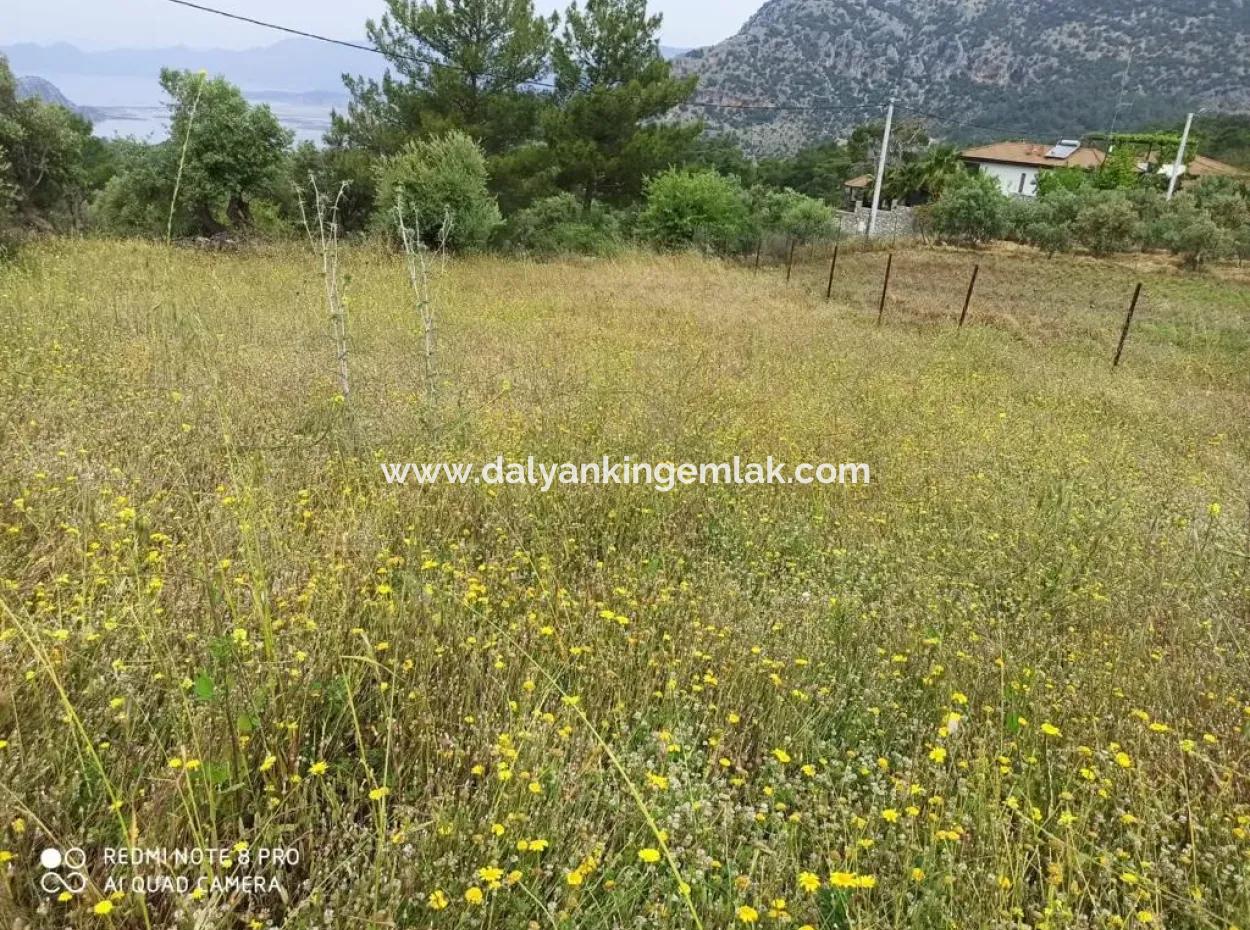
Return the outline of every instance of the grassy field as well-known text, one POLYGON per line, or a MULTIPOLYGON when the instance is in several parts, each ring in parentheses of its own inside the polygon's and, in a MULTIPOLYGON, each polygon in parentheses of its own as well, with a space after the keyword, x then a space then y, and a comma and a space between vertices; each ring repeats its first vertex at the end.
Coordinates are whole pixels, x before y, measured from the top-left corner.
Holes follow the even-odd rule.
POLYGON ((343 255, 351 333, 352 396, 341 397, 314 258, 296 247, 216 256, 139 244, 59 241, 34 247, 0 274, 0 926, 143 928, 735 928, 1210 928, 1250 927, 1250 278, 1237 268, 1188 276, 1158 264, 900 249, 884 325, 875 324, 884 253, 844 254, 829 304, 822 255, 784 275, 684 256, 538 264, 483 258, 453 260, 434 286, 440 325, 437 397, 426 396, 420 320, 399 258, 361 247, 343 255), (868 462, 874 484, 855 488, 516 488, 387 486, 382 462, 593 461, 606 454, 656 461, 868 462), (174 868, 106 864, 106 847, 229 849, 226 862, 174 868), (41 849, 84 848, 88 887, 64 896, 41 889, 41 849), (171 873, 192 879, 191 889, 119 890, 109 880, 171 873), (1110 363, 1136 282, 1145 294, 1120 370, 1110 363), (954 327, 975 261, 982 276, 968 327, 954 327), (251 875, 281 883, 248 893, 219 879, 251 875), (270 848, 295 849, 299 862, 258 864, 270 848))

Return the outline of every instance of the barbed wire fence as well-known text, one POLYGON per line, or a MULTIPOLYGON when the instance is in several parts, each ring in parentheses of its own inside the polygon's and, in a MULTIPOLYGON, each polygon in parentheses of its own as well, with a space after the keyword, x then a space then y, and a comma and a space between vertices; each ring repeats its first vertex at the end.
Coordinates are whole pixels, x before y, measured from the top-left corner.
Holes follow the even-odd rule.
MULTIPOLYGON (((819 271, 815 294, 828 303, 838 302, 853 309, 861 307, 874 311, 879 326, 891 320, 891 307, 896 307, 900 280, 899 271, 906 265, 907 257, 930 245, 924 240, 915 240, 916 250, 900 249, 900 243, 839 234, 821 242, 803 243, 779 233, 759 236, 753 247, 740 252, 731 260, 757 275, 775 274, 786 288, 811 287, 812 271, 819 271), (866 258, 872 261, 872 268, 862 267, 866 258), (852 270, 850 266, 857 261, 861 266, 852 270)), ((966 284, 937 300, 949 297, 949 308, 938 312, 940 325, 953 325, 958 331, 978 321, 978 298, 987 284, 992 284, 993 267, 975 253, 969 253, 966 284)), ((1104 309, 1110 313, 1112 306, 1128 309, 1123 317, 1115 315, 1115 330, 1119 335, 1111 360, 1113 369, 1122 366, 1132 330, 1147 295, 1145 281, 1138 281, 1124 292, 1122 302, 1108 290, 1104 292, 1104 309)), ((932 287, 923 292, 926 299, 935 297, 932 287)))

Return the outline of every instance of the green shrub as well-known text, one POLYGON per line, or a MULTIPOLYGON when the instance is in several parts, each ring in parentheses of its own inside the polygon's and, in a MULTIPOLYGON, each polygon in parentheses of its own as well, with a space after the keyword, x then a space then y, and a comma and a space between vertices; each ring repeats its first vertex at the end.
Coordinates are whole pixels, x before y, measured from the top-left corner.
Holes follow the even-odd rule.
POLYGON ((1046 210, 1046 217, 1045 221, 1071 228, 1074 223, 1086 196, 1081 190, 1070 190, 1062 187, 1038 198, 1038 203, 1046 210))
POLYGON ((1143 235, 1138 212, 1123 193, 1113 190, 1091 190, 1082 192, 1079 210, 1072 228, 1077 241, 1093 254, 1102 256, 1131 250, 1138 245, 1143 235))
POLYGON ((1004 225, 1003 232, 1004 237, 1010 240, 1025 243, 1029 241, 1030 231, 1033 226, 1042 220, 1045 208, 1042 200, 1034 198, 1016 198, 1010 200, 1004 209, 1003 220, 1004 225))
POLYGON ((764 197, 758 222, 762 232, 776 234, 802 243, 827 239, 834 234, 836 219, 834 210, 823 201, 787 188, 781 191, 771 192, 764 197))
POLYGON ((1165 202, 1164 209, 1143 223, 1141 234, 1143 247, 1172 251, 1178 239, 1180 230, 1193 223, 1204 216, 1190 192, 1180 193, 1172 202, 1165 202))
POLYGON ((0 146, 0 258, 4 257, 12 248, 15 235, 14 229, 17 198, 17 187, 11 180, 11 167, 5 156, 5 150, 0 146))
POLYGON ((305 235, 304 230, 295 226, 290 222, 285 204, 272 202, 268 200, 257 200, 251 203, 251 223, 250 230, 262 239, 273 240, 289 239, 297 235, 301 238, 305 235))
POLYGON ((1221 190, 1213 186, 1204 192, 1183 192, 1167 205, 1165 212, 1148 224, 1146 239, 1150 246, 1169 250, 1182 258, 1188 267, 1197 268, 1209 261, 1232 257, 1244 257, 1250 250, 1250 228, 1242 219, 1246 208, 1235 191, 1221 190))
POLYGON ((303 191, 306 204, 310 199, 312 181, 323 191, 337 191, 342 183, 347 182, 339 208, 339 220, 343 231, 358 232, 368 229, 374 210, 376 168, 372 156, 366 149, 342 147, 320 147, 305 141, 295 148, 288 160, 285 179, 279 192, 282 196, 275 201, 289 224, 303 234, 297 191, 303 191))
POLYGON ((485 245, 502 220, 498 205, 488 191, 486 161, 480 146, 466 134, 455 131, 427 140, 411 142, 397 155, 383 159, 377 170, 377 192, 374 222, 377 229, 394 230, 396 205, 401 196, 408 214, 418 216, 422 236, 429 246, 436 245, 442 239, 445 216, 451 215, 451 229, 446 238, 449 247, 455 249, 475 249, 485 245))
POLYGON ((1061 192, 1076 192, 1090 184, 1089 172, 1085 169, 1065 167, 1041 172, 1038 181, 1037 192, 1039 197, 1046 197, 1061 192))
POLYGON ((646 204, 638 220, 639 235, 656 246, 667 249, 698 247, 716 252, 727 253, 740 249, 751 234, 750 216, 744 191, 737 178, 728 178, 710 170, 688 171, 671 169, 646 183, 646 204))
POLYGON ((1230 257, 1236 252, 1237 242, 1232 233, 1222 227, 1209 216, 1202 214, 1195 217, 1177 217, 1167 232, 1167 246, 1183 259, 1187 267, 1196 269, 1209 261, 1230 257))
POLYGON ((1230 189, 1219 189, 1205 190, 1207 183, 1199 187, 1196 197, 1199 206, 1213 221, 1226 230, 1238 231, 1250 224, 1250 202, 1243 196, 1230 189))
POLYGON ((1030 245, 1042 250, 1050 257, 1060 252, 1066 252, 1072 250, 1072 234, 1070 225, 1061 218, 1062 203, 1054 203, 1048 198, 1030 199, 1019 199, 1011 201, 1006 212, 1006 236, 1015 241, 1030 245))
POLYGON ((164 69, 160 81, 171 102, 171 136, 166 141, 152 145, 132 140, 114 140, 98 153, 95 170, 103 181, 91 204, 88 217, 94 227, 113 234, 164 237, 168 229, 174 236, 208 236, 223 232, 272 232, 272 205, 287 197, 290 132, 282 128, 268 107, 250 105, 239 90, 226 81, 188 72, 164 69))
POLYGON ((1141 187, 1124 192, 1127 200, 1132 204, 1138 215, 1140 222, 1147 226, 1158 221, 1168 212, 1170 205, 1161 191, 1147 187, 1141 187))
POLYGON ((1240 261, 1250 260, 1250 225, 1237 232, 1234 238, 1233 247, 1235 257, 1240 261))
POLYGON ((87 180, 84 168, 84 153, 91 142, 91 127, 88 121, 60 106, 45 103, 36 97, 19 99, 16 81, 4 55, 0 53, 0 155, 5 163, 0 178, 0 198, 7 202, 0 209, 9 213, 5 225, 15 227, 12 234, 15 238, 19 227, 46 231, 79 227, 87 180))
POLYGON ((568 192, 541 200, 514 215, 509 224, 508 242, 512 248, 535 254, 568 254, 609 255, 619 250, 622 244, 621 226, 617 217, 605 206, 595 201, 589 209, 584 209, 578 198, 568 192))
POLYGON ((1143 176, 1138 165, 1138 156, 1131 145, 1126 144, 1112 147, 1097 171, 1087 172, 1088 182, 1094 188, 1106 191, 1124 191, 1139 187, 1143 182, 1143 176))
MULTIPOLYGON (((117 147, 118 169, 94 198, 89 209, 89 222, 92 227, 102 232, 124 236, 163 236, 166 231, 172 188, 169 144, 150 146, 137 143, 127 143, 117 147)), ((174 233, 179 235, 197 230, 179 223, 176 215, 174 233)))
POLYGON ((993 178, 978 174, 973 175, 946 189, 933 207, 931 216, 934 231, 939 239, 969 245, 977 245, 1002 237, 1006 230, 1006 220, 1009 201, 993 178))
POLYGON ((1053 257, 1056 253, 1071 252, 1073 245, 1073 241, 1071 229, 1064 225, 1051 222, 1040 222, 1033 225, 1031 229, 1030 244, 1045 252, 1048 257, 1053 257))

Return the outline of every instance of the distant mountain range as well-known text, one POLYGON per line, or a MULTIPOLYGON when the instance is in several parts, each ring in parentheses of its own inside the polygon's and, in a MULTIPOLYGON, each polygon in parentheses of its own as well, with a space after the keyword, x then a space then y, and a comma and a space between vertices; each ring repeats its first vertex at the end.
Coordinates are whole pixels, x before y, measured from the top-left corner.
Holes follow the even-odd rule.
MULTIPOLYGON (((679 72, 700 76, 699 98, 728 107, 690 107, 678 115, 703 118, 714 130, 732 131, 753 154, 787 153, 822 139, 845 137, 855 125, 880 117, 885 99, 897 98, 900 118, 925 119, 934 134, 961 140, 1028 136, 1044 142, 1102 130, 1174 124, 1198 106, 1225 112, 1250 110, 1250 0, 1192 0, 1180 6, 1166 0, 768 0, 735 36, 715 46, 689 51, 665 48, 679 72)), ((245 50, 168 48, 85 51, 68 44, 0 46, 15 72, 44 79, 96 117, 97 132, 124 134, 164 117, 157 77, 162 66, 205 71, 229 78, 253 101, 267 102, 303 138, 317 138, 328 123, 328 110, 347 104, 342 74, 381 78, 387 60, 372 52, 293 37, 265 47, 245 50)))
MULTIPOLYGON (((157 78, 162 67, 197 70, 222 75, 244 89, 303 93, 330 92, 343 96, 342 74, 347 73, 380 77, 386 66, 385 59, 377 54, 302 38, 290 38, 265 47, 244 50, 196 49, 183 46, 160 48, 139 48, 87 51, 65 43, 51 45, 19 44, 0 47, 0 54, 7 56, 14 73, 38 75, 74 75, 123 78, 157 78)), ((134 105, 137 101, 118 100, 116 106, 134 105)))
POLYGON ((345 107, 349 98, 341 80, 344 73, 380 78, 386 67, 385 59, 373 53, 301 38, 290 38, 265 47, 244 50, 198 49, 183 46, 87 51, 66 43, 43 45, 24 43, 0 47, 15 74, 21 75, 22 93, 65 105, 91 119, 99 136, 130 136, 157 141, 167 133, 167 111, 158 75, 164 66, 222 75, 239 87, 250 101, 269 104, 281 122, 302 140, 319 140, 328 128, 330 110, 345 107))
MULTIPOLYGON (((219 74, 238 86, 250 101, 269 104, 279 119, 302 139, 317 140, 329 126, 329 110, 345 108, 349 98, 342 81, 344 73, 381 79, 388 62, 376 53, 303 38, 288 38, 268 46, 245 50, 197 49, 184 46, 87 51, 66 43, 43 45, 27 43, 0 46, 0 55, 7 57, 14 74, 21 75, 22 93, 65 105, 94 121, 98 134, 159 138, 165 134, 166 109, 158 81, 161 68, 168 67, 219 74)), ((685 53, 688 49, 664 47, 662 51, 671 59, 685 53)))
POLYGON ((811 106, 811 110, 689 108, 715 128, 735 131, 746 146, 757 153, 785 152, 824 138, 845 136, 858 123, 882 117, 879 105, 892 95, 903 105, 900 116, 915 118, 927 113, 934 133, 962 139, 1029 135, 1045 142, 1105 129, 1176 123, 1188 109, 1206 106, 1218 111, 1250 110, 1250 3, 1245 0, 1190 0, 1182 5, 1162 0, 768 0, 735 37, 677 59, 680 71, 699 75, 702 99, 742 106, 811 106))
MULTIPOLYGON (((196 49, 183 46, 86 51, 68 44, 41 45, 25 43, 0 47, 0 54, 6 55, 15 74, 64 75, 156 79, 163 67, 204 71, 223 76, 246 91, 260 91, 300 95, 300 102, 338 102, 347 98, 341 77, 346 73, 380 79, 388 63, 378 54, 303 38, 289 38, 265 47, 244 50, 196 49)), ((665 47, 661 49, 669 58, 684 54, 689 49, 665 47)), ((132 100, 118 100, 112 105, 127 106, 138 102, 132 100)))

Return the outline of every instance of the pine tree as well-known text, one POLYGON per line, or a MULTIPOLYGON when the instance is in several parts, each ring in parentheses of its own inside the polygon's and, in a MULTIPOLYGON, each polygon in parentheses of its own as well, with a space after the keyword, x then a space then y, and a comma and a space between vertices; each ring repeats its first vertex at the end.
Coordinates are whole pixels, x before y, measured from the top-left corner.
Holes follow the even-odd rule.
POLYGON ((564 29, 553 45, 556 105, 544 119, 544 135, 557 166, 559 184, 578 193, 587 209, 597 198, 612 203, 627 203, 640 197, 645 177, 681 161, 702 130, 702 125, 665 122, 661 117, 693 95, 698 78, 674 78, 670 64, 661 55, 657 36, 663 18, 647 15, 645 0, 586 0, 584 10, 575 1, 566 11, 564 29))
POLYGON ((396 153, 408 140, 461 130, 479 141, 488 156, 502 153, 534 137, 543 100, 533 86, 545 73, 556 18, 536 16, 532 0, 386 0, 388 12, 365 25, 370 40, 388 59, 391 66, 380 82, 357 77, 344 77, 352 98, 346 115, 335 114, 330 140, 332 144, 361 146, 376 154, 396 153))

